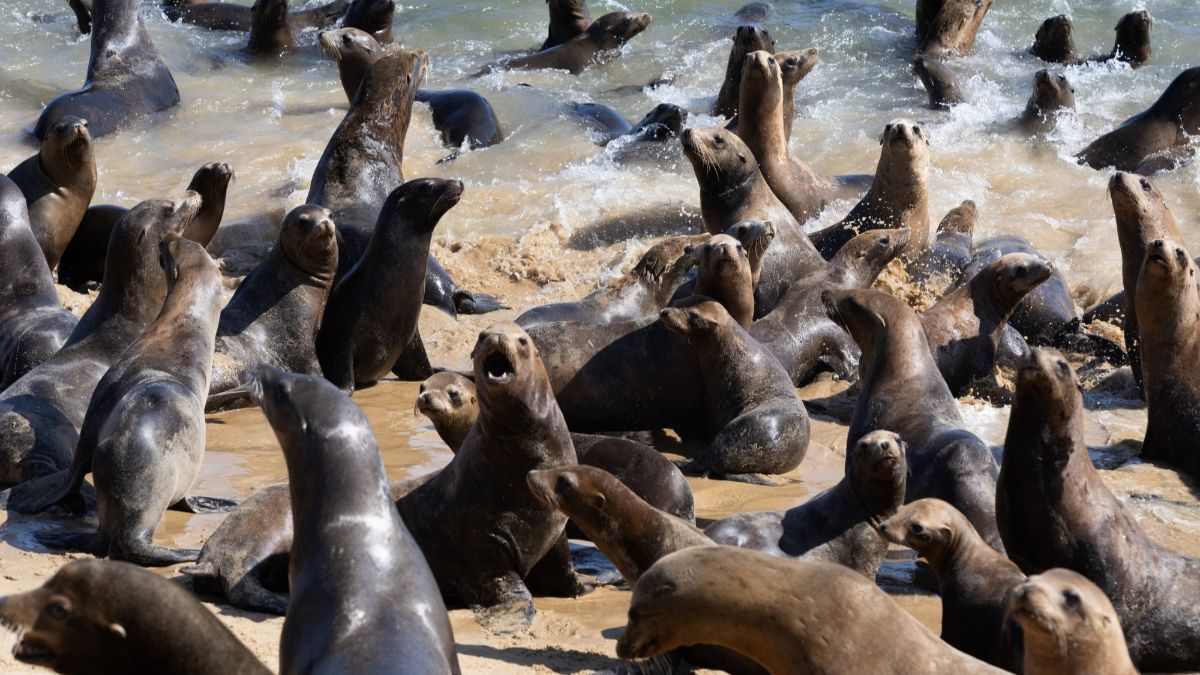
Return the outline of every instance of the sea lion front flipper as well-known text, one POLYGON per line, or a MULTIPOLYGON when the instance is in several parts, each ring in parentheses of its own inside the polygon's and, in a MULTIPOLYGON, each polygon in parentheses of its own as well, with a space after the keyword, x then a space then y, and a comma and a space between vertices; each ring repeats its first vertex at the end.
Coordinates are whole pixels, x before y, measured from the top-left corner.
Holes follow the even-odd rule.
POLYGON ((34 539, 41 545, 56 551, 74 551, 88 553, 98 556, 104 555, 104 543, 99 532, 61 531, 34 532, 34 539))
POLYGON ((458 313, 463 314, 484 314, 510 308, 497 298, 487 294, 458 289, 453 295, 454 304, 458 313))
POLYGON ((525 583, 530 592, 539 596, 560 597, 577 597, 591 590, 577 578, 571 558, 568 539, 564 531, 560 537, 542 559, 537 562, 525 577, 525 583))
POLYGON ((228 499, 202 496, 188 496, 168 507, 168 510, 178 511, 196 514, 211 513, 223 513, 231 511, 239 505, 237 501, 228 499))
POLYGON ((401 381, 422 381, 433 375, 434 371, 430 363, 419 332, 415 332, 412 341, 403 350, 390 371, 401 381))
POLYGON ((528 631, 531 626, 536 612, 532 596, 524 583, 515 571, 511 571, 502 576, 491 580, 474 589, 474 597, 469 604, 479 624, 491 633, 505 635, 511 635, 528 631))

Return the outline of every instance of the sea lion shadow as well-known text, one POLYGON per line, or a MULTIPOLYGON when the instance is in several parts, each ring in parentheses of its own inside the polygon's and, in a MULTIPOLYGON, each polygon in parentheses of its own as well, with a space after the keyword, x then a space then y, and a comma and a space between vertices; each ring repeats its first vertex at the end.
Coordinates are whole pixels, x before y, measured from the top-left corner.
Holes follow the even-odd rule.
POLYGON ((663 204, 639 211, 605 218, 573 232, 567 242, 568 248, 578 251, 589 251, 616 243, 649 236, 663 236, 687 234, 698 234, 704 231, 702 220, 699 213, 692 213, 680 205, 663 204))
POLYGON ((627 663, 618 659, 580 650, 555 647, 531 648, 527 646, 498 648, 486 645, 459 642, 456 646, 458 654, 485 659, 489 659, 527 667, 540 665, 558 672, 560 668, 567 667, 573 669, 584 666, 597 670, 620 671, 627 663))

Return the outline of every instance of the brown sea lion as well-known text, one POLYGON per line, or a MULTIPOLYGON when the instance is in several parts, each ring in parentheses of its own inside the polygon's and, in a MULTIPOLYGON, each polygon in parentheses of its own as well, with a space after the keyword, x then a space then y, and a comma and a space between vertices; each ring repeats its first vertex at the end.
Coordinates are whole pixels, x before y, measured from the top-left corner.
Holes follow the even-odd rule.
POLYGON ((627 625, 616 646, 621 658, 647 659, 684 645, 702 643, 726 646, 756 661, 772 673, 817 672, 884 672, 900 674, 965 673, 1003 673, 945 644, 871 582, 843 566, 817 561, 784 559, 739 547, 699 547, 687 548, 662 558, 641 577, 634 590, 627 625))
POLYGON ((1137 68, 1146 63, 1150 58, 1152 51, 1150 40, 1150 30, 1152 26, 1152 18, 1146 10, 1139 10, 1124 15, 1115 27, 1116 39, 1113 49, 1109 55, 1098 57, 1091 60, 1102 62, 1113 60, 1123 61, 1129 64, 1131 68, 1137 68))
MULTIPOLYGON (((695 295, 710 298, 720 303, 743 329, 749 330, 753 321, 754 309, 754 286, 748 253, 739 241, 730 235, 714 235, 706 242, 696 245, 698 271, 694 291, 695 295)), ((690 304, 686 298, 682 304, 690 304)))
POLYGON ((25 160, 11 171, 8 176, 23 192, 28 204, 30 224, 51 270, 57 266, 60 258, 74 235, 95 191, 97 180, 97 172, 93 147, 87 120, 67 115, 46 129, 39 153, 25 160))
POLYGON ((783 557, 798 557, 837 563, 858 571, 870 580, 874 578, 887 553, 888 545, 875 529, 882 521, 894 515, 904 500, 907 469, 904 442, 893 432, 879 430, 863 436, 851 450, 847 462, 846 476, 837 484, 806 502, 783 512, 747 513, 722 519, 706 527, 705 534, 717 543, 754 549, 783 557))
POLYGON ((1073 22, 1068 16, 1060 14, 1045 20, 1038 28, 1033 45, 1028 49, 1029 53, 1047 62, 1069 65, 1080 63, 1083 59, 1080 53, 1076 50, 1073 38, 1073 22))
POLYGON ((842 221, 810 234, 814 245, 826 259, 832 258, 839 248, 862 231, 876 229, 908 228, 909 240, 903 255, 911 260, 926 248, 929 242, 928 181, 930 139, 928 133, 920 126, 906 119, 896 119, 886 125, 880 138, 881 152, 874 179, 867 193, 842 221))
POLYGON ((547 0, 549 16, 548 36, 540 48, 543 50, 560 45, 586 32, 592 23, 586 0, 547 0))
POLYGON ((908 445, 907 460, 911 471, 906 487, 906 501, 932 496, 947 501, 963 512, 989 544, 1000 547, 995 518, 995 484, 998 468, 987 445, 966 429, 954 399, 939 371, 918 316, 906 303, 886 293, 874 290, 825 290, 823 300, 831 317, 847 329, 861 349, 863 357, 861 388, 850 425, 847 441, 848 450, 864 435, 879 428, 897 432, 908 445))
POLYGON ((740 92, 745 60, 748 55, 757 51, 764 51, 770 54, 775 54, 775 40, 771 38, 767 30, 757 25, 740 25, 735 31, 726 70, 725 76, 714 105, 713 114, 722 117, 732 118, 738 115, 740 102, 740 92))
POLYGON ((934 110, 948 110, 955 105, 961 104, 966 100, 956 74, 941 61, 922 56, 918 56, 913 63, 913 70, 922 83, 928 95, 930 108, 934 110))
POLYGON ((993 0, 916 0, 916 37, 918 54, 946 54, 952 56, 964 56, 973 50, 976 37, 993 0))
POLYGON ((993 378, 999 350, 1007 328, 1009 318, 1021 300, 1055 271, 1055 265, 1039 256, 1023 253, 1011 253, 1003 256, 985 266, 967 283, 951 291, 920 316, 924 331, 941 373, 952 394, 962 397, 979 380, 993 378))
POLYGON ((1158 155, 1188 150, 1190 136, 1200 135, 1200 66, 1184 71, 1172 81, 1157 101, 1146 110, 1125 121, 1116 129, 1095 140, 1077 155, 1078 161, 1095 169, 1113 167, 1120 171, 1140 171, 1140 165, 1158 155))
POLYGON ((64 309, 54 286, 54 281, 39 244, 32 231, 25 197, 15 183, 0 175, 0 391, 59 351, 78 323, 73 314, 64 309))
POLYGON ((921 499, 900 507, 899 511, 878 529, 887 541, 914 549, 930 566, 937 578, 939 594, 942 600, 941 638, 957 649, 1010 672, 1019 672, 1023 652, 1021 632, 1008 615, 1009 592, 1027 579, 1016 565, 987 544, 961 512, 946 502, 936 499, 921 499))
POLYGON ((280 639, 281 672, 380 672, 402 668, 424 673, 460 673, 450 621, 431 570, 395 508, 377 442, 365 415, 349 398, 319 376, 290 374, 270 366, 260 366, 255 375, 254 394, 282 447, 288 470, 294 537, 289 563, 290 599, 280 639))
POLYGON ((392 28, 395 12, 395 0, 352 0, 346 10, 342 22, 343 28, 356 28, 369 34, 381 44, 391 42, 392 38, 392 28))
POLYGON ((1111 599, 1123 626, 1130 655, 1139 669, 1160 672, 1190 671, 1200 669, 1200 616, 1194 599, 1200 595, 1200 559, 1180 555, 1155 543, 1107 487, 1093 465, 1084 439, 1082 389, 1069 362, 1054 350, 1038 348, 1019 371, 996 493, 996 515, 1008 556, 1029 575, 1064 566, 1088 577, 1111 599))
POLYGON ((1111 602, 1099 588, 1085 577, 1068 569, 1056 568, 1031 577, 1013 590, 1009 604, 1010 614, 1023 626, 1025 647, 1021 670, 1026 675, 1061 675, 1065 674, 1114 675, 1136 675, 1137 671, 1130 659, 1121 625, 1111 602))
POLYGON ((780 67, 783 90, 783 108, 782 112, 784 129, 783 136, 785 143, 790 139, 795 118, 795 96, 798 85, 816 66, 820 57, 819 50, 815 48, 805 49, 775 53, 775 58, 780 67))
POLYGON ((612 12, 602 16, 595 21, 581 34, 559 45, 527 55, 487 65, 477 74, 482 74, 498 70, 518 70, 547 69, 564 70, 577 75, 591 65, 602 63, 619 55, 621 47, 629 40, 641 33, 650 25, 652 18, 648 13, 612 12))
MULTIPOLYGON (((200 0, 161 0, 161 9, 169 21, 186 23, 213 30, 226 30, 248 32, 254 28, 252 7, 228 2, 207 2, 200 0)), ((348 7, 356 4, 346 0, 334 0, 326 4, 292 11, 287 14, 287 25, 292 32, 308 28, 324 28, 335 23, 345 15, 349 18, 348 7)))
POLYGON ((0 599, 0 625, 15 631, 21 636, 12 654, 18 661, 72 675, 113 675, 146 672, 176 673, 180 675, 201 675, 217 672, 262 675, 271 673, 213 614, 174 582, 126 563, 94 560, 74 560, 64 565, 40 588, 0 599))
POLYGON ((1060 111, 1075 111, 1074 89, 1064 74, 1052 75, 1048 70, 1042 69, 1035 74, 1033 90, 1025 108, 1017 121, 1020 128, 1027 133, 1042 133, 1052 130, 1056 124, 1060 111))
POLYGON ((938 290, 955 287, 972 258, 973 236, 978 217, 977 205, 971 200, 964 200, 961 204, 947 212, 938 226, 935 241, 906 266, 910 278, 926 287, 935 283, 938 290))
MULTIPOLYGON (((1029 343, 1047 345, 1061 344, 1073 332, 1077 332, 1080 313, 1074 301, 1069 284, 1061 270, 1054 269, 1051 276, 1025 295, 1008 321, 1029 343)), ((1048 259, 1027 240, 1017 235, 1001 234, 976 243, 972 251, 972 259, 960 278, 959 283, 965 283, 976 276, 983 268, 1005 255, 1023 253, 1048 259)))

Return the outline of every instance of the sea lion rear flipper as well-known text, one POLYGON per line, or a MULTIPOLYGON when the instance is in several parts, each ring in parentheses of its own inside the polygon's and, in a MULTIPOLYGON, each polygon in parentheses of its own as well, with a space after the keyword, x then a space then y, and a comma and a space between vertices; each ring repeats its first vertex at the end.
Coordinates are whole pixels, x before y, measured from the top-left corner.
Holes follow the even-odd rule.
POLYGON ((56 551, 68 551, 89 553, 98 556, 104 555, 104 543, 99 533, 95 532, 63 531, 34 532, 34 539, 41 545, 56 551))
POLYGON ((168 507, 168 510, 178 511, 196 514, 209 513, 222 513, 231 511, 239 505, 237 501, 221 498, 198 496, 189 496, 168 507))
POLYGON ((539 596, 560 597, 577 597, 592 589, 580 582, 575 572, 571 558, 568 539, 564 532, 542 559, 537 562, 525 577, 525 583, 531 593, 539 596))
POLYGON ((536 612, 530 592, 516 572, 511 571, 504 575, 486 582, 480 587, 475 589, 475 596, 469 604, 479 624, 488 631, 497 634, 515 634, 527 631, 531 626, 536 612))
POLYGON ((403 350, 390 371, 401 381, 421 381, 426 379, 434 373, 419 333, 415 332, 411 342, 403 350))
POLYGON ((0 493, 0 509, 5 509, 12 512, 29 514, 42 513, 56 506, 73 515, 81 515, 95 504, 95 493, 90 488, 85 492, 83 488, 83 475, 90 471, 90 452, 86 470, 77 473, 74 466, 70 469, 28 480, 0 493))
POLYGON ((200 553, 199 549, 173 549, 153 544, 144 539, 136 538, 126 542, 118 548, 110 545, 108 553, 110 558, 123 560, 143 566, 167 566, 187 562, 195 562, 198 558, 200 553))
POLYGON ((492 295, 460 289, 453 294, 453 299, 457 312, 463 314, 484 314, 510 308, 492 295))
POLYGON ((205 413, 229 410, 254 406, 255 404, 250 394, 250 388, 248 384, 242 384, 237 387, 218 393, 209 395, 205 404, 205 413))

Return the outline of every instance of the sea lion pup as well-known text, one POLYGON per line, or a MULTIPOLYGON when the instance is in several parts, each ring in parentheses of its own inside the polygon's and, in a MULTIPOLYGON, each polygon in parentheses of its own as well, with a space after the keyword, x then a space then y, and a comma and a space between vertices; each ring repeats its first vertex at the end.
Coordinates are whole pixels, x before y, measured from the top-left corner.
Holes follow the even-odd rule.
POLYGON ((698 547, 681 550, 662 558, 640 578, 634 590, 626 630, 617 643, 618 656, 628 659, 647 659, 684 645, 703 643, 721 645, 753 659, 772 673, 821 672, 884 672, 901 674, 964 673, 1003 673, 945 644, 871 581, 842 566, 821 561, 790 560, 736 547, 698 547))
POLYGON ((950 210, 938 225, 935 240, 931 245, 908 263, 907 270, 910 278, 924 286, 939 281, 938 288, 951 288, 956 285, 972 259, 973 239, 974 230, 978 220, 977 206, 973 200, 964 200, 960 205, 950 210))
POLYGON ((78 323, 73 314, 64 309, 54 286, 54 280, 43 253, 32 231, 24 195, 14 182, 0 175, 0 391, 59 351, 78 323))
POLYGON ((1078 64, 1084 60, 1075 47, 1073 39, 1073 22, 1068 16, 1060 14, 1045 20, 1038 28, 1033 45, 1029 48, 1028 52, 1044 61, 1069 65, 1078 64))
POLYGON ((1018 125, 1025 133, 1043 133, 1052 130, 1056 125, 1059 111, 1075 111, 1074 89, 1064 74, 1052 75, 1048 70, 1042 69, 1035 74, 1033 90, 1024 111, 1017 120, 1018 125))
POLYGON ((862 231, 874 229, 908 228, 909 242, 903 254, 905 258, 913 258, 928 247, 930 229, 928 207, 929 135, 922 127, 907 119, 896 119, 886 125, 880 138, 881 152, 874 179, 867 193, 842 221, 811 234, 814 245, 826 259, 832 258, 839 248, 862 231))
POLYGON ((906 303, 882 291, 864 290, 826 290, 822 297, 830 316, 848 330, 862 351, 861 386, 847 440, 848 450, 864 435, 876 429, 889 429, 899 434, 908 445, 907 460, 911 472, 906 487, 906 501, 932 496, 947 501, 963 512, 990 545, 1001 546, 995 520, 995 484, 998 467, 987 445, 966 429, 954 399, 939 371, 918 316, 906 303))
MULTIPOLYGON (((1045 345, 1062 344, 1070 332, 1078 332, 1078 321, 1080 314, 1074 302, 1068 282, 1059 269, 1053 269, 1051 276, 1025 295, 1020 301, 1010 317, 1009 323, 1030 343, 1045 345)), ((983 268, 1004 256, 1014 253, 1023 253, 1040 257, 1048 261, 1031 243, 1017 235, 997 235, 976 244, 972 252, 973 256, 971 263, 964 270, 959 283, 964 284, 978 274, 983 268)))
POLYGON ((761 317, 771 311, 793 281, 828 272, 828 264, 814 247, 798 221, 772 191, 763 177, 751 152, 736 134, 721 128, 700 129, 686 129, 680 138, 684 153, 692 164, 700 189, 701 214, 706 230, 711 234, 718 234, 745 220, 763 220, 772 222, 776 235, 763 260, 760 278, 755 289, 755 317, 761 317))
MULTIPOLYGON (((79 225, 59 261, 57 272, 58 282, 80 292, 86 292, 88 284, 102 281, 109 238, 116 221, 129 210, 115 205, 91 205, 85 212, 79 225)), ((227 163, 208 163, 198 169, 186 189, 202 196, 200 209, 182 233, 184 237, 207 247, 214 237, 223 217, 228 187, 235 175, 227 163)))
POLYGON ((847 332, 829 318, 821 301, 821 292, 831 288, 869 288, 882 271, 907 246, 908 230, 872 230, 857 236, 839 250, 831 261, 829 274, 792 285, 772 312, 755 322, 750 329, 750 334, 772 352, 789 374, 794 385, 801 386, 808 383, 819 370, 825 369, 846 380, 856 380, 861 353, 847 332))
POLYGON ((929 98, 929 107, 934 110, 946 110, 965 101, 957 75, 941 61, 919 56, 913 61, 913 70, 926 90, 929 98))
POLYGON ((740 103, 740 91, 746 57, 753 52, 764 51, 771 55, 775 53, 775 41, 766 29, 756 25, 740 25, 735 31, 726 70, 725 76, 714 105, 713 114, 721 117, 732 118, 738 115, 740 103))
POLYGON ((175 106, 180 99, 177 87, 167 67, 152 42, 139 14, 140 0, 95 0, 91 38, 91 54, 83 87, 60 95, 48 104, 39 117, 33 135, 43 141, 50 129, 64 118, 70 116, 88 120, 88 127, 93 138, 98 138, 121 128, 136 119, 175 106))
POLYGON ((1032 577, 1014 589, 1010 596, 1009 609, 1013 617, 1023 628, 1025 645, 1021 671, 1027 675, 1136 675, 1137 671, 1130 659, 1123 631, 1111 602, 1099 588, 1085 577, 1068 569, 1056 568, 1032 577))
POLYGON ((400 513, 428 560, 444 596, 472 607, 486 627, 528 627, 535 611, 524 579, 548 553, 558 553, 553 561, 563 564, 556 572, 577 589, 563 531, 567 518, 536 500, 524 478, 529 471, 577 464, 577 455, 535 342, 516 324, 499 323, 481 332, 472 354, 480 410, 476 423, 449 464, 440 472, 397 502, 400 513))
POLYGON ((380 44, 391 42, 392 38, 392 28, 395 12, 395 0, 352 0, 343 17, 342 24, 343 28, 356 28, 369 34, 380 44))
POLYGON ((717 543, 754 549, 782 557, 798 557, 837 563, 856 570, 872 581, 887 553, 888 543, 875 531, 880 522, 894 515, 904 500, 906 475, 905 444, 897 434, 880 430, 863 436, 855 445, 848 458, 846 475, 839 483, 804 503, 783 512, 747 513, 719 520, 705 529, 705 534, 717 543))
MULTIPOLYGON (((748 254, 742 244, 729 234, 714 235, 706 242, 696 245, 698 271, 693 297, 709 298, 721 304, 735 321, 745 330, 750 330, 754 312, 754 291, 751 267, 748 254)), ((681 306, 692 304, 692 299, 686 298, 680 301, 681 306)))
POLYGON ((94 560, 73 560, 64 565, 40 588, 0 599, 0 625, 16 631, 20 638, 12 654, 18 661, 73 675, 112 675, 152 671, 194 675, 218 672, 261 675, 272 673, 215 616, 182 588, 162 577, 126 563, 94 560))
POLYGON ((592 23, 586 0, 546 0, 549 12, 548 36, 541 46, 542 51, 565 43, 586 32, 592 23))
POLYGON ((1140 171, 1139 165, 1157 155, 1184 152, 1188 150, 1188 137, 1200 134, 1200 69, 1196 67, 1184 71, 1174 79, 1157 101, 1148 109, 1128 119, 1117 128, 1094 141, 1077 155, 1078 161, 1095 169, 1113 167, 1121 171, 1140 171))
POLYGON ((1150 58, 1152 51, 1150 40, 1150 30, 1152 26, 1152 18, 1146 10, 1139 10, 1124 15, 1115 27, 1116 39, 1112 52, 1108 55, 1091 59, 1100 62, 1112 60, 1124 61, 1135 69, 1146 63, 1150 58))
POLYGON ((565 70, 576 76, 592 64, 600 64, 617 57, 625 43, 642 32, 651 24, 652 17, 649 13, 612 12, 602 16, 592 23, 584 32, 561 44, 524 56, 485 65, 477 76, 498 70, 521 70, 548 69, 565 70))
POLYGON ((1022 659, 1021 630, 1008 616, 1009 591, 1025 581, 1025 576, 1014 563, 987 545, 967 519, 951 505, 938 499, 921 499, 900 507, 898 512, 879 527, 879 533, 887 541, 914 549, 931 567, 937 578, 939 594, 942 599, 941 638, 955 648, 1010 672, 1019 672, 1022 659))
POLYGON ((1055 265, 1039 256, 1025 253, 1014 253, 1005 255, 983 267, 971 280, 948 293, 920 317, 930 348, 933 352, 940 371, 952 394, 962 397, 980 380, 993 379, 1001 343, 1008 326, 1008 320, 1021 300, 1055 271, 1055 265))
POLYGON ((1164 459, 1176 465, 1194 478, 1200 476, 1200 457, 1195 440, 1200 434, 1200 378, 1196 371, 1200 358, 1200 334, 1195 326, 1200 308, 1200 293, 1197 289, 1196 265, 1180 243, 1159 239, 1149 244, 1137 286, 1135 305, 1140 327, 1139 345, 1143 382, 1148 410, 1148 423, 1141 453, 1144 459, 1164 459))
POLYGON ((295 373, 321 375, 322 371, 318 361, 315 341, 332 285, 337 263, 336 228, 326 208, 303 204, 292 210, 283 220, 277 244, 241 283, 221 313, 217 331, 214 362, 208 393, 210 397, 246 383, 254 368, 261 364, 269 364, 295 373))
POLYGON ((37 154, 25 160, 11 171, 8 176, 21 190, 27 200, 30 224, 50 268, 56 267, 86 211, 96 189, 97 175, 94 151, 87 120, 65 114, 44 132, 44 139, 37 154))
MULTIPOLYGON (((166 279, 159 266, 159 242, 164 233, 182 230, 198 210, 200 197, 191 192, 180 201, 153 200, 140 203, 121 218, 113 232, 105 278, 97 297, 82 317, 61 350, 0 392, 0 427, 10 431, 0 435, 0 483, 14 484, 68 469, 94 389, 110 367, 160 312, 166 292, 166 279)), ((23 498, 42 499, 37 486, 22 490, 22 500, 8 500, 9 493, 0 493, 0 507, 20 512, 23 498)))
POLYGON ((357 263, 334 287, 316 339, 316 352, 324 376, 344 391, 371 386, 400 363, 405 378, 423 379, 433 374, 417 326, 423 297, 429 246, 433 231, 439 221, 462 198, 462 181, 424 178, 406 182, 394 190, 383 207, 367 248, 357 263))
POLYGON ((460 673, 452 630, 434 576, 395 507, 376 440, 364 413, 346 396, 318 376, 292 374, 264 365, 255 372, 255 396, 281 444, 287 465, 292 504, 294 541, 289 561, 290 600, 280 640, 280 662, 282 672, 378 672, 399 669, 435 673, 460 673))
POLYGON ((916 0, 916 33, 918 54, 964 56, 973 50, 975 39, 983 21, 992 4, 992 0, 916 0))
POLYGON ((1194 601, 1200 591, 1200 559, 1180 555, 1153 542, 1107 487, 1091 462, 1083 433, 1082 389, 1069 362, 1054 350, 1038 348, 1018 373, 1016 395, 1010 416, 996 496, 997 520, 1009 557, 1029 575, 1064 565, 1090 578, 1111 599, 1124 627, 1130 655, 1140 670, 1162 672, 1192 671, 1200 667, 1200 622, 1194 601))

